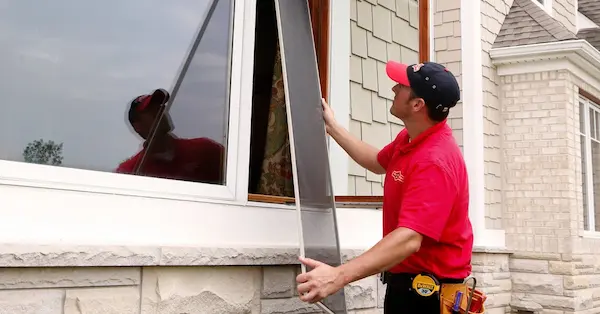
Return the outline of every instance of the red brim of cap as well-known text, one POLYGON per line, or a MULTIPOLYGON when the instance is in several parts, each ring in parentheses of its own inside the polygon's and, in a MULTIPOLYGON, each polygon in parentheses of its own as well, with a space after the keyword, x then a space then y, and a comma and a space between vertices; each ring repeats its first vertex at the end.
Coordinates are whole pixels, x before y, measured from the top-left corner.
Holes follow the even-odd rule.
POLYGON ((150 105, 155 106, 159 106, 164 104, 168 101, 170 96, 168 92, 166 90, 162 89, 156 89, 152 94, 147 96, 142 102, 140 106, 139 105, 138 110, 144 110, 150 105))
POLYGON ((410 86, 410 83, 408 77, 407 71, 408 65, 400 63, 393 61, 388 61, 386 65, 386 72, 389 78, 395 82, 402 85, 406 86, 410 86))

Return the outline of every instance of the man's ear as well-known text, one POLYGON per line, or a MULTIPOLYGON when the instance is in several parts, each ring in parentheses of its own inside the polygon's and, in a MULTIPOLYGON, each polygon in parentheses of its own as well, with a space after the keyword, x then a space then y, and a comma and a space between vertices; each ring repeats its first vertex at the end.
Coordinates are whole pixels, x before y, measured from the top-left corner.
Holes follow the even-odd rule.
POLYGON ((414 100, 413 98, 413 103, 412 105, 414 109, 414 111, 418 112, 419 111, 424 110, 426 106, 424 101, 423 98, 415 98, 414 100))

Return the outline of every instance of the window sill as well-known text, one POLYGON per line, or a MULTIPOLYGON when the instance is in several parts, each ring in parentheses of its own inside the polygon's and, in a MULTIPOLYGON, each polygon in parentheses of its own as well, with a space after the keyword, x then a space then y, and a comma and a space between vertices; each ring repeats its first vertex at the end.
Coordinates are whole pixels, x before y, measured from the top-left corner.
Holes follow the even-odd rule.
POLYGON ((584 231, 583 234, 583 238, 596 239, 600 239, 600 232, 598 231, 584 231))
MULTIPOLYGON (((140 197, 14 186, 0 186, 0 192, 3 196, 3 218, 0 223, 0 267, 115 266, 202 265, 243 265, 296 264, 299 251, 298 216, 294 206, 251 202, 231 204, 224 204, 196 201, 181 201, 140 197)), ((375 244, 381 237, 381 211, 367 208, 340 208, 337 212, 338 228, 341 248, 366 249, 375 244)), ((344 250, 346 256, 356 250, 344 250)))

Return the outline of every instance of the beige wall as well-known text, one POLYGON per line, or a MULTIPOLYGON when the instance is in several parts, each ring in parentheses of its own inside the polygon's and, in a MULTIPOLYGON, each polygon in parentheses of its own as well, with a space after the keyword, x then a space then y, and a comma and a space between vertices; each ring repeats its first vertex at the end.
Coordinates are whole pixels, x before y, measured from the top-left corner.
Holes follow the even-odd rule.
MULTIPOLYGON (((434 40, 434 50, 435 54, 433 58, 436 62, 444 64, 457 78, 457 80, 462 89, 463 84, 462 80, 461 61, 461 34, 460 11, 460 1, 454 0, 448 0, 446 1, 436 1, 434 8, 434 28, 433 32, 434 40)), ((462 147, 463 134, 462 105, 462 100, 457 106, 450 110, 448 121, 457 142, 462 147)))
POLYGON ((501 90, 504 150, 504 192, 505 228, 507 235, 507 245, 513 252, 510 267, 512 280, 513 300, 532 300, 543 306, 548 313, 594 313, 600 310, 600 290, 596 287, 600 276, 600 239, 585 237, 583 233, 583 210, 580 141, 579 136, 579 121, 578 88, 581 87, 598 95, 597 89, 588 85, 567 70, 507 76, 501 78, 501 90))
MULTIPOLYGON (((402 127, 402 122, 388 113, 394 95, 391 90, 393 83, 387 76, 385 70, 385 64, 389 59, 409 63, 418 63, 418 8, 416 0, 351 0, 351 45, 350 68, 350 132, 365 141, 377 147, 381 148, 390 142, 400 131, 402 127)), ((383 195, 382 175, 376 175, 357 165, 354 161, 350 160, 349 173, 349 195, 383 195)))

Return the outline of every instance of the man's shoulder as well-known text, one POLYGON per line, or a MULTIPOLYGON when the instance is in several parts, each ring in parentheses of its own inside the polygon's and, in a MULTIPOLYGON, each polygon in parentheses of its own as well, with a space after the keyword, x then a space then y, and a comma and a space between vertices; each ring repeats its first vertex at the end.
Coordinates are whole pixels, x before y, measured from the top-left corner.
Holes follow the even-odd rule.
POLYGON ((137 153, 131 157, 125 160, 120 163, 116 170, 116 172, 123 173, 132 173, 139 159, 141 152, 139 152, 137 153))

